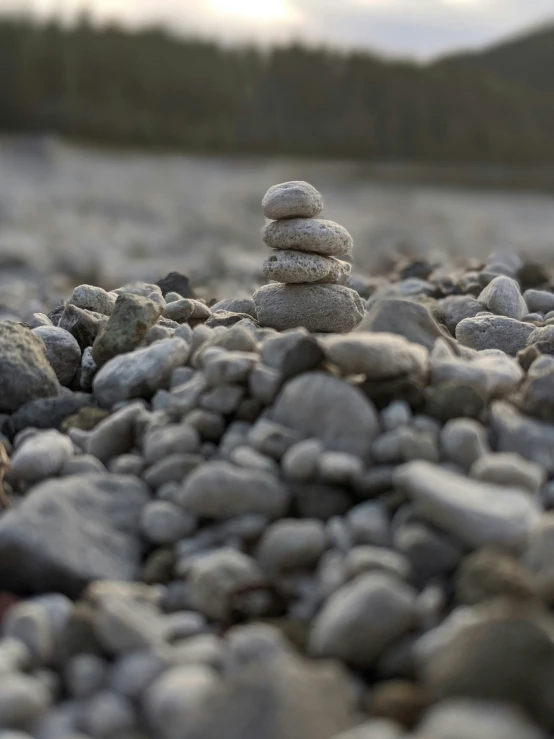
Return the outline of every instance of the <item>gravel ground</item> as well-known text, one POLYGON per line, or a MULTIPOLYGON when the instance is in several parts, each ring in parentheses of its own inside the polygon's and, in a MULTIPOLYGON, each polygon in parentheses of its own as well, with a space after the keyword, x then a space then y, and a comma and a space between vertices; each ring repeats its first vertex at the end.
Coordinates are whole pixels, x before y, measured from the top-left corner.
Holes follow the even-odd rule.
MULTIPOLYGON (((552 580, 554 551, 554 273, 545 265, 505 249, 459 266, 422 257, 399 260, 379 278, 356 271, 347 284, 292 285, 296 311, 302 288, 327 295, 325 318, 346 333, 311 333, 287 312, 287 290, 278 298, 279 321, 293 320, 296 327, 275 331, 272 290, 257 291, 252 298, 229 294, 233 277, 221 271, 225 302, 207 305, 195 283, 174 272, 161 280, 138 281, 107 291, 90 280, 72 289, 67 278, 41 283, 45 294, 12 293, 0 331, 0 739, 512 739, 548 739, 554 730, 554 629, 552 580), (57 289, 64 299, 48 309, 57 289)), ((316 240, 309 226, 289 222, 288 228, 302 229, 304 248, 331 244, 328 228, 316 240)), ((254 247, 248 258, 263 260, 268 250, 254 247)), ((261 188, 257 198, 257 229, 262 223, 261 188)), ((335 251, 345 234, 335 229, 335 251)))

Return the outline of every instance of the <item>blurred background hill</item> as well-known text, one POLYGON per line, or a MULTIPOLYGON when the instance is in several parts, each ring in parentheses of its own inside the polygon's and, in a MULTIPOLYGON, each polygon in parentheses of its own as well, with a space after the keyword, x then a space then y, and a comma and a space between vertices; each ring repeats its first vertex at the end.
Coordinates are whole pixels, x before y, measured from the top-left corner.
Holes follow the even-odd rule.
POLYGON ((168 31, 154 28, 132 31, 116 26, 92 24, 85 14, 72 26, 8 16, 0 20, 0 131, 14 133, 52 132, 78 140, 114 145, 179 149, 187 152, 301 156, 380 161, 554 163, 554 25, 546 26, 478 53, 456 55, 426 63, 392 60, 357 51, 336 51, 297 44, 265 48, 225 45, 193 38, 171 36, 168 31))

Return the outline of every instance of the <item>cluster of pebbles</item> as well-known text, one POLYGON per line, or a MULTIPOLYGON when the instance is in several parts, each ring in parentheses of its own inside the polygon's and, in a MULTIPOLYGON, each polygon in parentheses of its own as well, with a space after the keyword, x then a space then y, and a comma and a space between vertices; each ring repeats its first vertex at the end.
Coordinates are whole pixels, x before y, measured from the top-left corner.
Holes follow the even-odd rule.
MULTIPOLYGON (((253 301, 228 298, 212 306, 183 294, 187 282, 174 273, 157 284, 134 283, 109 293, 91 284, 77 286, 67 302, 51 311, 0 324, 0 616, 0 739, 548 739, 554 730, 554 286, 551 273, 510 253, 493 254, 489 262, 455 269, 422 261, 398 264, 387 278, 349 277, 349 287, 320 282, 321 272, 283 250, 267 265, 268 276, 304 281, 262 288, 253 301), (350 303, 334 302, 338 331, 329 324, 280 330, 271 327, 271 291, 284 291, 292 322, 292 298, 312 289, 326 295, 356 292, 350 303)), ((268 231, 317 215, 322 205, 316 192, 295 183, 266 196, 266 214, 278 220, 268 231)), ((269 239, 272 247, 307 246, 296 234, 289 241, 269 239)), ((347 269, 332 262, 328 276, 347 269)))
POLYGON ((352 254, 353 239, 344 227, 332 221, 316 218, 323 210, 322 195, 310 184, 302 181, 293 181, 271 187, 265 195, 262 204, 266 218, 273 219, 263 230, 264 242, 275 252, 263 263, 264 276, 272 282, 258 290, 253 297, 259 319, 262 325, 282 330, 303 326, 312 332, 344 333, 354 329, 364 317, 364 306, 357 292, 343 285, 351 273, 351 265, 339 258, 352 254))

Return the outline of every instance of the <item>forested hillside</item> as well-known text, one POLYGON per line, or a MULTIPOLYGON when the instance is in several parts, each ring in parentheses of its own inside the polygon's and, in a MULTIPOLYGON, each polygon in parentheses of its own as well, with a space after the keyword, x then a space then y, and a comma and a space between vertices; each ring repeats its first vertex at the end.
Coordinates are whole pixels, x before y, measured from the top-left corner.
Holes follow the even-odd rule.
POLYGON ((554 23, 543 26, 531 33, 526 33, 490 47, 481 52, 470 54, 463 54, 452 56, 441 63, 446 66, 453 64, 465 66, 483 74, 488 73, 504 80, 525 86, 531 90, 554 94, 554 23))
MULTIPOLYGON (((54 23, 39 25, 28 20, 8 19, 0 20, 0 130, 7 132, 50 132, 108 144, 181 149, 194 152, 255 153, 382 160, 554 162, 554 96, 551 70, 543 69, 544 84, 516 69, 517 45, 502 64, 500 49, 489 53, 489 65, 457 59, 423 67, 405 62, 385 61, 367 54, 308 49, 295 45, 263 51, 250 48, 231 49, 195 39, 177 39, 158 29, 133 33, 117 28, 95 28, 84 21, 70 30, 54 23)), ((532 58, 528 40, 524 47, 526 58, 532 58)))

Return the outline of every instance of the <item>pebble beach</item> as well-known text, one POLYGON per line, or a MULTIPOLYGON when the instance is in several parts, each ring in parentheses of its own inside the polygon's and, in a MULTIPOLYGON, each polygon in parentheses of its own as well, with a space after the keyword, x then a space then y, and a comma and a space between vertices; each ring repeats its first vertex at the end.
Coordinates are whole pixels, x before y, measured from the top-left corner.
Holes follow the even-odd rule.
POLYGON ((439 262, 434 256, 395 254, 378 269, 363 268, 347 219, 329 220, 333 197, 302 180, 276 184, 256 201, 260 250, 250 254, 267 284, 257 286, 254 269, 239 291, 229 292, 237 273, 228 273, 216 300, 192 274, 172 268, 170 255, 149 277, 109 285, 104 279, 71 285, 59 278, 1 308, 0 343, 0 739, 492 739, 548 739, 554 733, 554 363, 554 273, 547 261, 510 248, 439 262))

